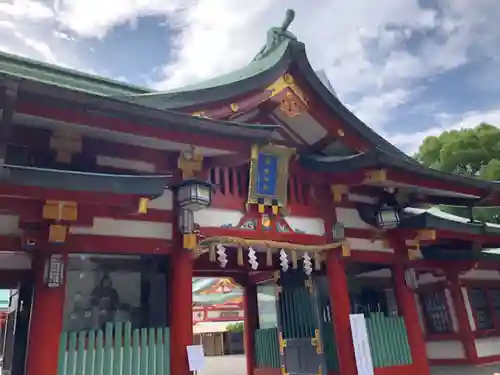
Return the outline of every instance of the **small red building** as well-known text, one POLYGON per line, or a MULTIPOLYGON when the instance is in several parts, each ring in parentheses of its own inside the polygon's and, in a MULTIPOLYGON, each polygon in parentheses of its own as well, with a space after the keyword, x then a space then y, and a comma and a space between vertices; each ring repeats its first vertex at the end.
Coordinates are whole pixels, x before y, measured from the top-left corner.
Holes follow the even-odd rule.
MULTIPOLYGON (((204 323, 219 323, 243 321, 243 294, 241 289, 231 278, 197 278, 193 280, 193 324, 204 323)), ((205 329, 204 332, 211 332, 205 329)), ((209 329, 210 325, 205 328, 209 329)))
POLYGON ((378 375, 388 374, 428 375, 430 363, 477 364, 500 360, 500 264, 496 255, 484 253, 499 246, 499 227, 423 209, 439 203, 471 207, 500 205, 500 185, 443 173, 423 167, 374 132, 341 103, 328 83, 310 67, 304 45, 287 30, 294 13, 289 12, 283 25, 268 31, 266 45, 245 68, 174 92, 155 92, 7 55, 0 54, 0 202, 1 284, 19 287, 18 300, 10 314, 17 314, 9 370, 16 374, 47 375, 112 373, 188 375, 189 371, 186 348, 193 340, 192 277, 229 277, 244 287, 247 374, 327 374, 356 375, 358 366, 367 365, 378 375))

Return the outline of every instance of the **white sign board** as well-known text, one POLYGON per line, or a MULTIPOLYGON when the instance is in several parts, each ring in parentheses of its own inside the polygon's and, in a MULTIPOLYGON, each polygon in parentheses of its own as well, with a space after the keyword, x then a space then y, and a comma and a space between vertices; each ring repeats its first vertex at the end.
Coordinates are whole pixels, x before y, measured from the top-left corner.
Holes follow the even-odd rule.
POLYGON ((361 314, 350 314, 350 321, 352 333, 352 336, 358 375, 374 375, 374 370, 366 325, 365 315, 361 314))
POLYGON ((203 347, 202 345, 191 345, 186 347, 187 351, 189 366, 190 371, 198 371, 202 370, 205 366, 205 358, 204 354, 203 347))

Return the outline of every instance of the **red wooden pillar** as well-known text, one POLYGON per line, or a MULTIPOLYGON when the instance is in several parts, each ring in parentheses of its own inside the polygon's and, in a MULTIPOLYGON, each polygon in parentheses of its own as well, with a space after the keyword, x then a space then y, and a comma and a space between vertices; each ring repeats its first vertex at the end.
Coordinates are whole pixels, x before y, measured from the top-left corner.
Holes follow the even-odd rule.
MULTIPOLYGON (((55 288, 49 288, 45 285, 44 278, 44 273, 45 263, 49 258, 51 254, 43 253, 35 253, 33 268, 35 283, 30 325, 27 356, 26 375, 57 375, 58 367, 59 342, 63 324, 63 313, 65 293, 65 285, 55 288)), ((67 256, 64 256, 64 262, 67 263, 67 256)))
POLYGON ((471 328, 463 294, 461 288, 459 277, 457 272, 447 272, 447 276, 451 297, 456 315, 458 324, 458 331, 464 350, 467 359, 473 363, 477 362, 478 358, 477 350, 476 350, 473 333, 471 328))
POLYGON ((329 286, 330 299, 332 306, 332 317, 334 329, 334 336, 336 340, 339 365, 339 369, 338 373, 344 375, 357 375, 357 370, 350 323, 350 299, 348 289, 348 285, 343 262, 339 258, 340 255, 330 251, 327 257, 327 274, 329 286))
POLYGON ((245 285, 244 296, 244 346, 245 350, 247 375, 253 375, 255 367, 255 331, 258 327, 258 318, 257 295, 257 286, 254 284, 245 285))
POLYGON ((396 263, 393 268, 393 275, 395 292, 399 308, 404 320, 407 332, 408 340, 410 346, 413 364, 418 367, 418 375, 428 375, 430 373, 426 350, 426 345, 422 328, 421 326, 414 293, 410 290, 406 284, 405 277, 405 268, 403 263, 396 263))
POLYGON ((192 294, 192 256, 191 252, 181 249, 177 249, 172 256, 171 262, 170 305, 170 348, 171 375, 186 375, 190 374, 186 347, 193 344, 192 294))

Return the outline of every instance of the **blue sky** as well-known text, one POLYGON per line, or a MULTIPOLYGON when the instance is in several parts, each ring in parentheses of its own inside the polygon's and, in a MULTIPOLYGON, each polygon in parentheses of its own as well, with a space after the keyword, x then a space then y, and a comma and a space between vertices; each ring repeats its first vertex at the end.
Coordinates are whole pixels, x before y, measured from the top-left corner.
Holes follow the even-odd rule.
POLYGON ((0 50, 156 89, 170 89, 209 78, 245 65, 263 45, 267 28, 281 24, 286 8, 296 9, 296 18, 290 29, 306 46, 311 62, 316 69, 324 69, 341 100, 359 117, 378 132, 408 153, 415 152, 425 135, 435 135, 446 129, 474 126, 482 121, 500 125, 500 85, 497 80, 500 74, 500 0, 251 0, 1 0, 0 5, 0 50))

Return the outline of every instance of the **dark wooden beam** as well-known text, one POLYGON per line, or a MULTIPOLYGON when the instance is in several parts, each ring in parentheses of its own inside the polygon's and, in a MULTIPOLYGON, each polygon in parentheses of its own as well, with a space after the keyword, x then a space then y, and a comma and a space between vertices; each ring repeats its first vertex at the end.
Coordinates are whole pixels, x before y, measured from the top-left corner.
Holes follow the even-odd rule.
POLYGON ((18 93, 18 85, 13 82, 7 81, 3 89, 1 103, 0 131, 0 166, 4 166, 7 155, 7 146, 12 132, 13 120, 18 93))

